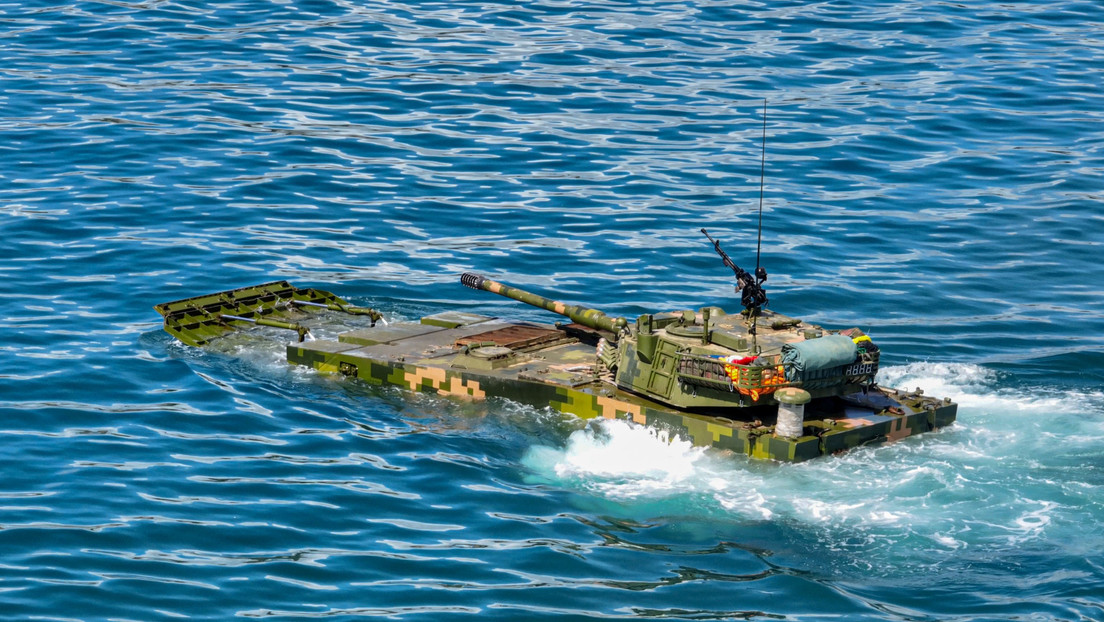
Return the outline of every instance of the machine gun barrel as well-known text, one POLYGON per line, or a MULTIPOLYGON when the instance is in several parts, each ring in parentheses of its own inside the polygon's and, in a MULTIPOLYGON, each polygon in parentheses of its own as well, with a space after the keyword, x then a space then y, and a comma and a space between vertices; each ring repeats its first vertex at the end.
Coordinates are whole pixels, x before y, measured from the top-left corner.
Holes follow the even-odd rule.
POLYGON ((704 227, 699 230, 706 236, 722 259, 725 266, 729 267, 735 274, 737 281, 737 291, 741 291, 741 301, 749 313, 755 311, 768 302, 767 296, 760 285, 767 280, 766 269, 757 266, 755 278, 751 275, 734 263, 721 247, 719 241, 711 237, 704 227))
POLYGON ((715 250, 720 256, 725 266, 729 267, 734 273, 738 280, 740 287, 749 282, 754 282, 754 279, 744 270, 734 263, 724 250, 720 246, 720 242, 710 236, 705 228, 701 228, 700 230, 714 246, 715 250))
POLYGON ((474 289, 488 291, 568 317, 574 322, 584 326, 617 334, 628 324, 627 320, 622 317, 611 318, 602 312, 592 308, 562 303, 513 287, 500 283, 472 273, 463 273, 461 277, 461 283, 474 289))

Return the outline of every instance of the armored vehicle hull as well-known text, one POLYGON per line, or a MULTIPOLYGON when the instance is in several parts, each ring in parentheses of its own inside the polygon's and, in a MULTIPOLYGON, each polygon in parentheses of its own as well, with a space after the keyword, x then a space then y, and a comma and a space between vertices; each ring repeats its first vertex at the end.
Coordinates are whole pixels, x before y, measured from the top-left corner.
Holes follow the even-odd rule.
POLYGON ((877 349, 860 330, 833 332, 767 310, 730 314, 716 307, 641 316, 634 324, 582 307, 559 303, 473 275, 464 275, 466 285, 515 298, 569 317, 570 323, 543 324, 458 312, 438 313, 413 322, 376 325, 378 311, 354 306, 326 291, 295 287, 282 281, 157 305, 167 331, 186 344, 202 346, 230 331, 288 329, 299 336, 287 346, 287 361, 375 385, 389 385, 472 400, 499 397, 584 418, 626 419, 711 446, 760 459, 801 461, 874 443, 892 441, 949 425, 955 420, 957 405, 951 401, 876 385, 877 349), (333 324, 334 317, 349 318, 348 327, 331 338, 307 339, 313 323, 333 324))

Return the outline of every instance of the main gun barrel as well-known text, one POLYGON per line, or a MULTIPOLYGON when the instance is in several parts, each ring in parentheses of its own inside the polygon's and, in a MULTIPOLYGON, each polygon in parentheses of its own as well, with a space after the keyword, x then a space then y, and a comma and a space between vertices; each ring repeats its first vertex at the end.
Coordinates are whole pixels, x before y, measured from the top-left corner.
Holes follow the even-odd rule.
POLYGON ((611 318, 602 312, 594 309, 577 305, 570 305, 556 301, 470 273, 463 273, 461 277, 461 283, 474 289, 488 291, 568 317, 574 322, 584 326, 617 334, 627 325, 627 320, 622 317, 611 318))

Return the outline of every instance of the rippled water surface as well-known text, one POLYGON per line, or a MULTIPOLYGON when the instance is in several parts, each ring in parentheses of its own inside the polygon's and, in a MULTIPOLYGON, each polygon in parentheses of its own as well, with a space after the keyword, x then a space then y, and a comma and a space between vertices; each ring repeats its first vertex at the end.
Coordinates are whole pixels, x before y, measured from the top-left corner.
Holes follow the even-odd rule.
POLYGON ((466 3, 279 0, 16 3, 0 1, 0 413, 0 605, 5 619, 112 620, 291 618, 471 619, 1100 620, 1104 618, 1104 282, 1104 10, 1098 2, 757 2, 699 1, 466 3), (279 340, 241 340, 210 352, 184 347, 161 331, 155 303, 279 278, 328 289, 399 319, 474 307, 548 321, 541 311, 462 288, 456 276, 465 269, 626 316, 733 300, 730 276, 697 230, 706 225, 745 268, 754 264, 764 99, 768 104, 762 251, 773 309, 832 326, 863 326, 883 347, 882 380, 959 400, 959 423, 941 432, 800 465, 752 462, 619 423, 594 425, 501 401, 474 404, 366 387, 285 365, 279 340))

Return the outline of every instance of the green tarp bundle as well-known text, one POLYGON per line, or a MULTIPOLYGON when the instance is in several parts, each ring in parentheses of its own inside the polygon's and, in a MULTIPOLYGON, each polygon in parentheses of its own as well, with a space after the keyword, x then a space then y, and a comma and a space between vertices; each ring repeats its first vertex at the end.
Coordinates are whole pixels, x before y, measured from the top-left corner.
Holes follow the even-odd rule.
POLYGON ((851 338, 841 335, 829 335, 823 337, 787 344, 782 347, 782 361, 786 368, 787 381, 801 381, 810 376, 818 376, 809 372, 839 367, 854 362, 857 355, 857 347, 851 338))

